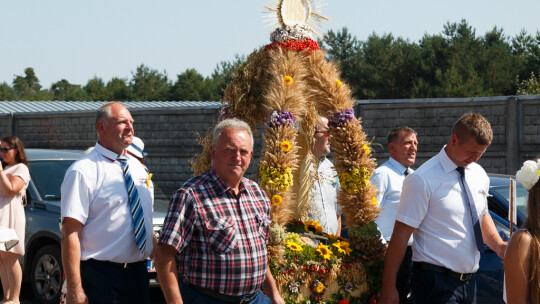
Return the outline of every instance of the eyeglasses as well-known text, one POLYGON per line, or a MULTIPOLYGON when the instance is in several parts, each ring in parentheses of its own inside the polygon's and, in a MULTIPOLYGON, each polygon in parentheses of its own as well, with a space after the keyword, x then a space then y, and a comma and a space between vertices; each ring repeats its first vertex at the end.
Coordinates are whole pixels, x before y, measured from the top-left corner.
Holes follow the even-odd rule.
POLYGON ((6 153, 10 150, 14 149, 16 148, 0 148, 0 153, 6 153))
POLYGON ((330 135, 329 131, 316 131, 313 133, 318 134, 322 134, 324 136, 330 136, 330 135))

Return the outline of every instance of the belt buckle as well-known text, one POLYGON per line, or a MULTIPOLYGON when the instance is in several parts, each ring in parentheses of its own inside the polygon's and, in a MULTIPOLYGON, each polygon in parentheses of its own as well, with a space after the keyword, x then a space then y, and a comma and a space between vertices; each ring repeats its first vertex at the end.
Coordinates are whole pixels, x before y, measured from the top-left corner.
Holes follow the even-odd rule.
POLYGON ((127 261, 126 263, 123 263, 123 268, 126 269, 128 265, 127 261))
POLYGON ((472 275, 471 274, 461 273, 460 276, 460 281, 468 281, 471 277, 472 275))

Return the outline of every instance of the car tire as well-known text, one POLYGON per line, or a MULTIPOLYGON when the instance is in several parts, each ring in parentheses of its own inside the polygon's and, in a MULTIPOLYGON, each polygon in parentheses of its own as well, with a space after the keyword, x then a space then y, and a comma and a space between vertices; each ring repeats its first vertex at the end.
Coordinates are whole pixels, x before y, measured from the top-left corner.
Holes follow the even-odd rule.
POLYGON ((31 263, 30 278, 32 289, 35 299, 44 304, 54 303, 55 304, 59 303, 61 292, 63 276, 63 267, 61 261, 61 253, 59 245, 49 244, 39 249, 34 256, 31 263))

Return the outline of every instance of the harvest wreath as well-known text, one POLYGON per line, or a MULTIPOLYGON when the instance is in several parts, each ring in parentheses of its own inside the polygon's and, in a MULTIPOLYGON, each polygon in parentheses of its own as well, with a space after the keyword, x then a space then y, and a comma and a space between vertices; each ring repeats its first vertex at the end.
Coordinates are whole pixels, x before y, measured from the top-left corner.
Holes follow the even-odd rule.
MULTIPOLYGON (((259 167, 260 184, 272 200, 270 237, 268 247, 271 268, 281 293, 288 303, 322 302, 331 303, 371 303, 380 289, 384 248, 374 220, 380 210, 375 199, 376 190, 368 181, 376 165, 371 153, 370 145, 362 128, 360 119, 355 117, 353 109, 354 100, 349 86, 341 80, 337 66, 326 59, 326 54, 311 37, 313 22, 324 19, 317 11, 317 0, 279 0, 272 6, 267 6, 271 13, 277 12, 280 27, 271 34, 271 43, 253 52, 225 90, 220 118, 236 117, 245 121, 254 129, 264 123, 263 145, 259 167), (322 233, 319 223, 306 220, 310 197, 309 192, 315 177, 307 164, 315 161, 309 149, 318 115, 328 116, 334 162, 341 188, 337 195, 349 232, 349 240, 322 233)), ((210 151, 212 136, 209 132, 202 141, 203 151, 192 160, 193 174, 198 175, 211 168, 210 151)))

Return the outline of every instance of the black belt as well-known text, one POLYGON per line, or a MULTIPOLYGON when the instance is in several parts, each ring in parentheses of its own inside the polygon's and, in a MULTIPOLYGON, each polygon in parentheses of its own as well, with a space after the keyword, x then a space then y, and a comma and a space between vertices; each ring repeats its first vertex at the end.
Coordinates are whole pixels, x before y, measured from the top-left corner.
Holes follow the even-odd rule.
POLYGON ((474 273, 461 273, 455 272, 447 268, 440 266, 424 262, 413 262, 413 267, 436 272, 445 274, 452 277, 460 280, 461 281, 467 281, 471 279, 472 279, 474 273))
POLYGON ((92 259, 90 259, 85 262, 87 262, 100 263, 119 268, 130 269, 130 268, 134 268, 141 265, 142 264, 146 264, 147 262, 147 260, 140 261, 136 262, 128 263, 120 263, 109 261, 104 261, 92 259))
POLYGON ((258 291, 249 297, 243 298, 235 296, 230 296, 221 294, 206 288, 200 287, 192 284, 188 282, 184 278, 183 283, 195 290, 212 298, 230 303, 234 303, 239 304, 249 303, 253 300, 254 300, 258 293, 258 291))

